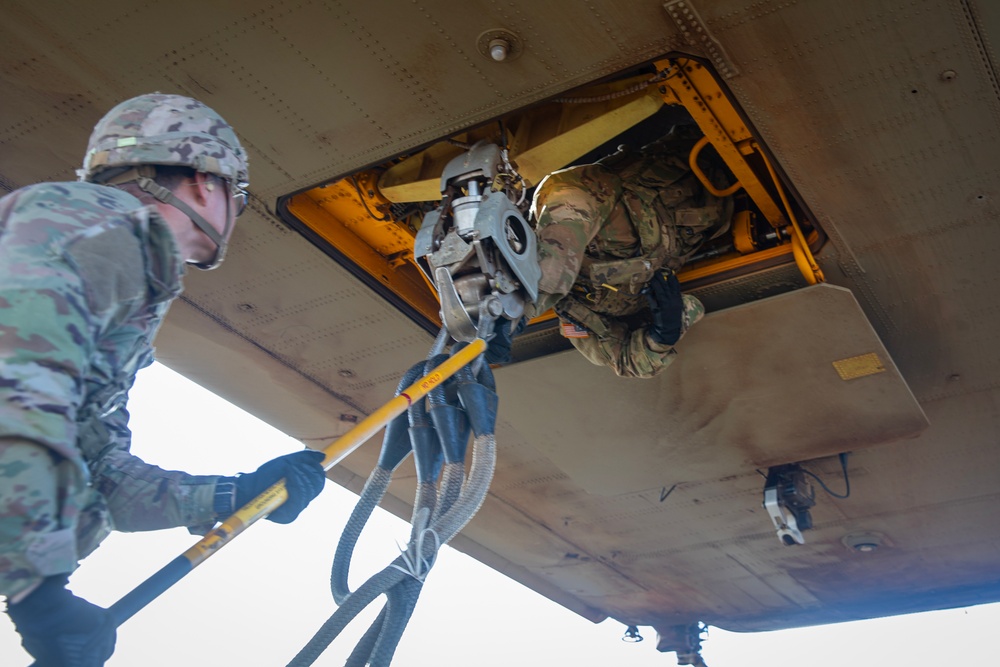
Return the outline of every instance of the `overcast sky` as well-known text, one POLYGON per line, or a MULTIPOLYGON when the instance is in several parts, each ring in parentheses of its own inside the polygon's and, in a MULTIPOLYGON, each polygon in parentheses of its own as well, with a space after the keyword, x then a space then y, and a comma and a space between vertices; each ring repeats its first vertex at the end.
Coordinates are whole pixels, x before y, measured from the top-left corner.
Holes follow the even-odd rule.
MULTIPOLYGON (((120 628, 117 650, 109 667, 172 667, 199 662, 250 667, 285 665, 335 609, 329 590, 329 572, 337 540, 357 497, 329 481, 322 495, 292 524, 283 526, 260 521, 120 628)), ((675 654, 657 654, 653 629, 640 628, 647 641, 631 645, 619 641, 625 627, 615 621, 593 624, 446 546, 430 576, 392 664, 400 666, 489 667, 572 665, 622 667, 673 667, 675 654)), ((939 666, 953 664, 991 665, 997 651, 1000 604, 885 619, 749 635, 710 629, 703 654, 709 667, 771 667, 782 664, 828 667, 939 666)), ((140 373, 130 404, 135 453, 164 468, 207 474, 228 474, 250 471, 274 456, 300 449, 300 444, 162 366, 156 365, 140 373)), ((112 535, 71 578, 74 592, 107 607, 197 540, 182 529, 149 533, 112 535)), ((352 576, 352 588, 393 559, 407 536, 408 525, 380 509, 361 539, 352 576)), ((314 664, 341 665, 378 609, 375 604, 314 664)), ((0 615, 0 667, 20 667, 30 664, 6 615, 0 615)))

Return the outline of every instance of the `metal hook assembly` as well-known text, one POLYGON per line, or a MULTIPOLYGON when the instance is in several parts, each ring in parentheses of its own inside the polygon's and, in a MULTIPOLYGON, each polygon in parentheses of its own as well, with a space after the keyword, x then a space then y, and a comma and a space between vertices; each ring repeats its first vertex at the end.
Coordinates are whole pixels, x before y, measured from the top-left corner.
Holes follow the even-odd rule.
POLYGON ((468 342, 477 337, 487 339, 492 333, 494 323, 501 317, 516 321, 522 316, 527 302, 537 299, 541 274, 537 259, 537 241, 521 209, 525 204, 524 181, 516 171, 505 149, 494 144, 479 142, 446 165, 441 182, 442 206, 427 215, 415 241, 415 259, 436 289, 440 298, 442 322, 454 340, 468 342))

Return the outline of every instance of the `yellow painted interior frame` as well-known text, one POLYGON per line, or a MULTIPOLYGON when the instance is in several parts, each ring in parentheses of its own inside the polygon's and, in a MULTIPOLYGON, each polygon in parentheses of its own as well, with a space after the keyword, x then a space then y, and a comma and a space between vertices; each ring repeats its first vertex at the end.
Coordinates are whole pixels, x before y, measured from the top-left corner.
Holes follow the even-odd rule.
MULTIPOLYGON (((552 104, 509 116, 504 122, 508 126, 510 155, 517 165, 518 172, 530 187, 537 185, 546 175, 564 166, 656 113, 664 104, 664 99, 651 88, 650 93, 620 95, 648 80, 649 76, 639 76, 586 89, 579 96, 599 100, 586 103, 552 104)), ((388 168, 379 178, 378 191, 388 200, 395 203, 433 201, 440 199, 441 174, 450 160, 464 152, 464 148, 451 142, 440 142, 388 168)), ((496 140, 497 126, 491 123, 453 138, 467 145, 481 139, 496 140)))
MULTIPOLYGON (((772 227, 780 232, 787 227, 790 231, 790 244, 772 248, 790 254, 808 284, 826 281, 813 255, 780 181, 767 155, 754 140, 746 125, 710 71, 699 62, 684 58, 673 58, 654 62, 656 69, 667 76, 659 88, 665 103, 683 105, 705 135, 693 149, 689 160, 692 170, 706 188, 717 196, 725 196, 744 189, 772 227), (711 184, 695 163, 698 154, 709 142, 713 146, 738 181, 721 192, 711 184), (746 158, 756 154, 766 167, 769 181, 762 180, 746 158), (775 201, 770 190, 778 193, 782 206, 775 201)), ((744 267, 744 255, 728 261, 711 262, 714 271, 722 272, 744 267)), ((703 271, 695 269, 678 274, 682 281, 686 277, 703 271)), ((754 252, 753 257, 763 257, 754 252)))
MULTIPOLYGON (((743 188, 767 221, 788 241, 774 247, 745 254, 735 252, 683 268, 678 277, 684 284, 763 265, 794 261, 809 284, 825 280, 809 246, 822 243, 822 235, 814 230, 806 237, 772 165, 709 69, 689 58, 670 58, 653 63, 666 78, 642 92, 627 93, 646 77, 635 77, 578 91, 573 95, 596 101, 583 104, 564 103, 538 107, 504 119, 509 131, 511 155, 529 185, 535 185, 546 174, 569 163, 656 112, 664 104, 684 106, 706 136, 693 149, 691 160, 710 142, 738 181, 720 191, 694 164, 693 171, 708 189, 723 197, 743 188), (754 155, 757 169, 748 159, 754 155)), ((375 280, 400 297, 435 326, 441 325, 437 294, 413 261, 413 241, 422 220, 396 221, 388 214, 392 203, 435 201, 440 198, 440 175, 448 161, 465 150, 454 141, 442 141, 385 169, 364 171, 289 198, 287 210, 375 280)), ((483 138, 496 141, 497 126, 490 124, 452 138, 467 144, 483 138)), ((733 238, 742 253, 751 245, 745 229, 733 238)), ((553 319, 551 312, 533 321, 553 319)))
MULTIPOLYGON (((413 259, 413 241, 416 230, 389 220, 376 224, 350 179, 343 179, 326 186, 316 188, 291 197, 287 205, 287 210, 321 237, 345 257, 395 293, 433 323, 440 325, 440 306, 434 289, 429 285, 413 259)), ((377 213, 377 209, 369 205, 370 210, 377 213)))

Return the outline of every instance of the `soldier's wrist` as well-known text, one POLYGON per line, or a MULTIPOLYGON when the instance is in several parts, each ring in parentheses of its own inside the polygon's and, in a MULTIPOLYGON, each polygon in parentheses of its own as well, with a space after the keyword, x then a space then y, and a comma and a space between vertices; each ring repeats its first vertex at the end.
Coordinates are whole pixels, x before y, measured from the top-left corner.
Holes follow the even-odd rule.
POLYGON ((16 604, 22 601, 37 589, 44 581, 44 579, 40 578, 24 589, 16 593, 7 596, 8 605, 16 604))
POLYGON ((231 477, 220 477, 216 484, 213 501, 213 509, 218 520, 224 520, 233 514, 237 508, 235 503, 236 495, 236 488, 235 479, 231 477))

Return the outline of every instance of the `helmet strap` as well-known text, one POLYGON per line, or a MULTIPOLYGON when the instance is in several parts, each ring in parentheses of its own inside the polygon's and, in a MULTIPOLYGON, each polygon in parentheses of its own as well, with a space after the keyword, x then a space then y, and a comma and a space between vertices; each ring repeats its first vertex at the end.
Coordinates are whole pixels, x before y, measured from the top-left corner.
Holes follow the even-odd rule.
POLYGON ((139 188, 161 202, 174 207, 186 215, 196 227, 208 236, 217 246, 216 253, 209 262, 192 263, 195 267, 204 270, 214 269, 220 265, 224 257, 226 249, 226 238, 233 223, 230 208, 231 204, 228 197, 226 203, 226 226, 222 235, 204 218, 167 188, 155 182, 150 176, 156 172, 153 168, 145 165, 132 169, 105 182, 106 185, 119 185, 133 180, 139 188))

